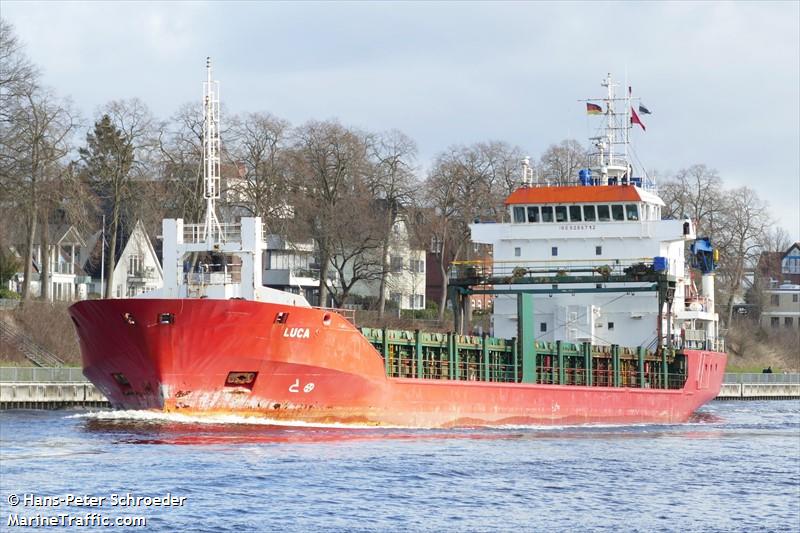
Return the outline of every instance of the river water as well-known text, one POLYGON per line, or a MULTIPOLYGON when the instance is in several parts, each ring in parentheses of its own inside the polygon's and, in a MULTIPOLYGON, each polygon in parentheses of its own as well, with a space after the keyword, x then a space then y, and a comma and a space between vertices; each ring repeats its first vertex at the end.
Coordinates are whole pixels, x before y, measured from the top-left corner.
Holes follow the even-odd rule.
POLYGON ((126 531, 547 531, 800 531, 800 401, 714 402, 702 408, 688 424, 669 425, 603 426, 430 430, 289 426, 246 423, 246 419, 226 418, 202 421, 186 418, 106 411, 8 411, 0 413, 0 531, 55 530, 59 527, 22 527, 25 523, 56 519, 68 531, 105 531, 102 520, 126 531), (142 518, 147 521, 144 527, 122 527, 142 518))

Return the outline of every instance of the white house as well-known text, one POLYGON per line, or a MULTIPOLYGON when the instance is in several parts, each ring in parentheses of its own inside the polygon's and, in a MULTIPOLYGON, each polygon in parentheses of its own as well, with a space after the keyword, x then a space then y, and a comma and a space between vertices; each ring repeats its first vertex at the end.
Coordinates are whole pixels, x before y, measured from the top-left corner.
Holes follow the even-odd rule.
MULTIPOLYGON (((87 298, 90 279, 81 268, 80 256, 87 245, 74 226, 70 225, 51 225, 48 229, 48 243, 45 251, 41 233, 36 234, 32 250, 32 264, 30 288, 32 297, 39 297, 42 293, 44 262, 47 261, 49 266, 49 300, 54 301, 69 301, 87 298)), ((20 272, 16 275, 17 283, 17 290, 21 290, 25 272, 20 272)))
MULTIPOLYGON (((385 299, 395 303, 400 310, 414 310, 425 309, 426 303, 425 297, 426 281, 426 250, 413 246, 407 222, 401 215, 396 221, 392 229, 388 254, 389 271, 387 275, 385 286, 385 299)), ((357 282, 352 289, 352 294, 364 297, 378 298, 380 290, 380 281, 376 279, 367 281, 363 280, 357 282)))
POLYGON ((264 236, 266 246, 263 262, 262 284, 265 286, 304 296, 308 302, 318 304, 319 292, 319 268, 314 263, 314 240, 300 241, 290 241, 280 235, 268 234, 264 236))
MULTIPOLYGON (((124 298, 133 297, 163 287, 163 273, 162 268, 154 248, 141 221, 137 221, 120 255, 117 259, 112 280, 113 285, 112 298, 124 298)), ((95 291, 99 293, 100 281, 99 279, 94 281, 95 291)))

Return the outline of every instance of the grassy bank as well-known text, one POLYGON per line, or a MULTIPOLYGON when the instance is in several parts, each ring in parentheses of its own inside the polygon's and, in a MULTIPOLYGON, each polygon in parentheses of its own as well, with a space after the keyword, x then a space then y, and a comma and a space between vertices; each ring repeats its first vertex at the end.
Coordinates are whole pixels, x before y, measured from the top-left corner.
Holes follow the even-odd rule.
MULTIPOLYGON (((2 318, 11 323, 34 342, 57 356, 67 364, 79 366, 81 361, 78 342, 72 322, 67 312, 68 305, 60 302, 50 303, 35 301, 29 301, 13 310, 2 311, 2 318)), ((2 342, 0 346, 0 361, 3 365, 10 366, 18 365, 23 366, 31 365, 28 359, 10 343, 2 342)))

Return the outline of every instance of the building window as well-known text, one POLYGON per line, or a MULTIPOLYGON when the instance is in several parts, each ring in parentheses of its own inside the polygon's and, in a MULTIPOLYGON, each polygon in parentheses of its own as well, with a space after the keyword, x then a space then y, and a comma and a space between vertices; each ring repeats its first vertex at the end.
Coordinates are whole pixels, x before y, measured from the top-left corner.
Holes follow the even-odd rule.
POLYGON ((771 317, 770 320, 770 324, 771 328, 775 329, 779 327, 779 323, 780 323, 779 317, 771 317))
POLYGON ((525 223, 525 207, 519 206, 514 206, 513 211, 514 223, 525 223))
POLYGON ((602 246, 596 246, 595 249, 596 255, 598 256, 602 255, 602 246))
POLYGON ((793 294, 792 297, 792 302, 794 303, 798 303, 799 300, 800 302, 800 295, 796 294, 793 294))
POLYGON ((142 259, 137 255, 129 255, 129 260, 128 275, 136 275, 140 273, 141 267, 142 259))
POLYGON ((614 328, 614 322, 608 322, 608 330, 613 330, 614 328))
POLYGON ((771 297, 771 305, 774 306, 779 306, 780 304, 780 298, 778 294, 772 294, 771 297))
POLYGON ((627 220, 635 221, 639 220, 638 207, 636 204, 626 204, 625 209, 626 207, 626 212, 627 220))
POLYGON ((605 221, 610 221, 610 206, 606 205, 598 205, 597 207, 598 217, 598 221, 604 222, 605 221))
POLYGON ((570 221, 575 222, 582 221, 581 210, 581 206, 574 205, 576 206, 569 206, 570 221))
POLYGON ((440 254, 442 251, 442 240, 438 236, 434 235, 431 237, 430 252, 436 254, 440 254))
POLYGON ((547 326, 546 322, 541 322, 540 325, 540 332, 546 332, 547 330, 547 326))
POLYGON ((556 222, 566 222, 567 220, 567 207, 565 206, 556 206, 555 209, 556 218, 556 222))
POLYGON ((390 263, 391 273, 398 273, 402 271, 403 265, 403 258, 400 256, 392 256, 390 263))
POLYGON ((624 210, 623 205, 616 204, 611 206, 612 217, 614 221, 624 221, 625 219, 624 214, 624 210))
POLYGON ((546 223, 547 222, 553 222, 553 206, 541 206, 541 221, 546 223))
POLYGON ((551 250, 551 255, 553 256, 557 256, 558 254, 558 247, 552 247, 551 250))
POLYGON ((595 205, 584 205, 583 208, 583 216, 584 220, 588 222, 597 220, 596 219, 595 205))
POLYGON ((793 326, 793 318, 791 317, 784 317, 784 326, 787 328, 792 328, 793 326))
POLYGON ((539 222, 539 206, 528 206, 527 209, 527 222, 534 223, 539 222))
POLYGON ((425 308, 425 304, 424 295, 416 295, 417 305, 416 307, 419 309, 423 309, 425 308))
POLYGON ((402 295, 400 292, 394 292, 390 293, 390 301, 394 302, 399 307, 401 303, 402 295))
POLYGON ((514 253, 515 257, 520 257, 521 255, 521 247, 515 247, 514 249, 514 253))
POLYGON ((412 259, 410 261, 410 270, 415 273, 424 273, 425 269, 424 268, 425 264, 424 261, 412 259))

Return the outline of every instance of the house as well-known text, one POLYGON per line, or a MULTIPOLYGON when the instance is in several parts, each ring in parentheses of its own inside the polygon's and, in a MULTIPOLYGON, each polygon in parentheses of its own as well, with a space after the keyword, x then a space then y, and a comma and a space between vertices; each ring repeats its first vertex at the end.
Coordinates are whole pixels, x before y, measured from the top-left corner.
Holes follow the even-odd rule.
MULTIPOLYGON (((399 310, 415 310, 426 309, 426 251, 417 245, 411 233, 405 216, 401 215, 396 218, 391 231, 387 257, 389 267, 384 286, 384 296, 387 302, 392 302, 399 310)), ((351 294, 365 298, 377 300, 380 296, 380 280, 378 275, 372 279, 360 280, 354 285, 351 294)), ((379 253, 373 262, 377 265, 382 264, 379 253)))
POLYGON ((760 309, 760 326, 767 331, 800 329, 800 242, 795 242, 784 252, 766 252, 761 254, 756 269, 755 292, 760 309))
POLYGON ((262 284, 271 288, 302 295, 313 305, 319 305, 319 268, 315 262, 314 253, 315 249, 313 240, 301 241, 291 241, 279 235, 270 234, 265 236, 266 248, 263 260, 262 284))
MULTIPOLYGON (((41 232, 37 232, 34 238, 31 256, 32 266, 31 270, 30 291, 31 296, 39 298, 42 294, 45 260, 49 266, 48 295, 50 301, 70 301, 88 298, 89 285, 91 281, 81 267, 80 256, 87 244, 74 226, 66 224, 48 225, 46 246, 41 232)), ((24 279, 24 271, 16 273, 16 290, 20 292, 24 279)))
POLYGON ((784 283, 763 290, 764 297, 760 317, 761 327, 768 332, 780 329, 800 330, 800 285, 784 283))
MULTIPOLYGON (((129 298, 163 287, 163 271, 156 252, 142 222, 137 220, 124 246, 115 255, 115 266, 112 281, 113 288, 111 294, 111 298, 129 298)), ((101 246, 102 238, 97 234, 92 236, 91 240, 97 243, 94 247, 90 257, 86 257, 85 270, 91 273, 92 277, 91 292, 100 296, 106 280, 101 280, 101 246)))

